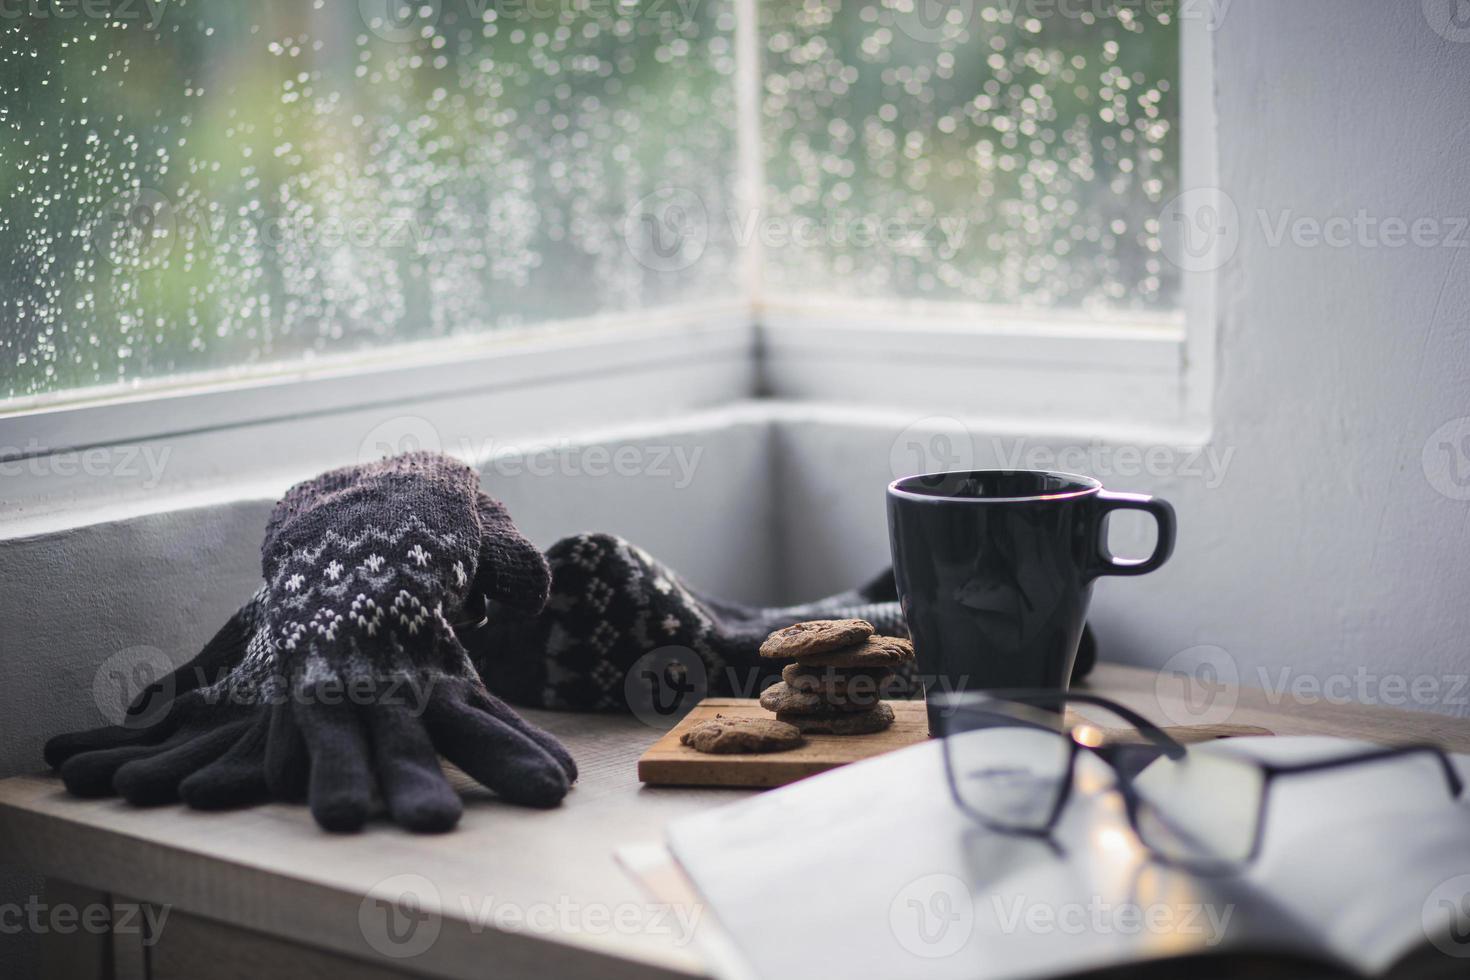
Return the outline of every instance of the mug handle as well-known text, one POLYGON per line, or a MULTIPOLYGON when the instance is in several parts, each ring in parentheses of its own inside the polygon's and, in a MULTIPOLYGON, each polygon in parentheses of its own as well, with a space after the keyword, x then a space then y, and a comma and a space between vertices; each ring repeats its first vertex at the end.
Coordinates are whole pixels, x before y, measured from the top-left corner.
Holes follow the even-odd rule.
POLYGON ((1113 492, 1104 489, 1097 492, 1094 531, 1094 575, 1111 575, 1130 576, 1146 574, 1160 568, 1171 555, 1174 547, 1176 523, 1174 510, 1168 502, 1146 494, 1113 492), (1105 516, 1111 512, 1124 509, 1142 510, 1154 516, 1157 527, 1157 540, 1152 554, 1142 559, 1116 559, 1108 550, 1105 537, 1105 516))

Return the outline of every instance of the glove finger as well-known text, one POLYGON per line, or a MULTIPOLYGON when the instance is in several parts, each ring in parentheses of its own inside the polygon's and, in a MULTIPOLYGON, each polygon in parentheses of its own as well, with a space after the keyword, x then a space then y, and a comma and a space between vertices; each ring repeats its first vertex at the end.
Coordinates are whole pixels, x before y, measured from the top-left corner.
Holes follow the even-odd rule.
POLYGON ((462 814, 463 804, 443 773, 438 756, 419 716, 402 704, 377 704, 365 709, 379 784, 392 819, 407 829, 420 832, 444 832, 453 828, 462 814))
POLYGON ((142 745, 131 745, 80 753, 65 761, 60 768, 60 775, 68 792, 79 797, 96 798, 115 795, 113 780, 116 773, 124 764, 158 755, 190 738, 183 732, 159 743, 142 745))
POLYGON ((197 692, 188 692, 169 703, 158 720, 145 726, 137 723, 104 726, 84 731, 60 734, 47 741, 43 751, 45 761, 54 769, 58 769, 70 759, 81 754, 140 746, 156 746, 174 735, 182 725, 197 715, 202 699, 197 692))
POLYGON ((192 697, 171 709, 167 720, 145 729, 148 741, 80 752, 69 756, 58 769, 67 791, 77 796, 96 798, 115 795, 113 780, 117 771, 125 764, 159 754, 193 737, 197 729, 183 723, 188 715, 188 708, 195 703, 192 697))
POLYGON ((153 756, 128 762, 118 769, 113 780, 113 788, 132 805, 149 806, 178 801, 180 782, 221 756, 246 732, 252 722, 243 720, 201 731, 192 731, 178 743, 153 756))
POLYGON ((265 779, 265 755, 271 720, 270 712, 263 710, 229 749, 217 759, 185 778, 179 785, 179 794, 190 807, 204 810, 225 809, 257 803, 267 798, 269 794, 265 779))
POLYGON ((309 761, 306 745, 289 704, 284 702, 271 706, 269 728, 264 760, 266 785, 272 798, 292 802, 304 802, 308 797, 309 761))
POLYGON ((81 753, 139 745, 156 745, 174 733, 199 699, 198 689, 212 684, 245 656, 247 643, 254 629, 253 621, 262 598, 259 593, 229 618, 193 660, 178 668, 169 676, 151 684, 139 693, 127 710, 128 723, 55 736, 46 743, 42 754, 52 769, 58 769, 69 759, 81 753), (163 716, 151 724, 143 724, 145 719, 161 710, 163 716), (163 698, 173 699, 165 704, 163 698))
POLYGON ((568 783, 574 783, 578 777, 578 768, 572 756, 556 737, 526 720, 507 704, 487 691, 472 690, 468 698, 472 705, 504 722, 533 741, 555 759, 565 773, 568 783))
POLYGON ((481 541, 474 591, 482 593, 492 599, 526 615, 535 615, 543 609, 548 597, 551 577, 546 558, 517 528, 503 504, 481 492, 478 496, 478 508, 481 521, 481 541))
POLYGON ((105 726, 85 731, 60 734, 47 741, 43 750, 44 760, 53 769, 59 769, 70 759, 81 754, 134 746, 156 745, 174 731, 177 723, 172 718, 158 724, 140 728, 117 725, 105 726))
POLYGON ((332 698, 339 703, 326 703, 319 693, 311 698, 309 703, 294 703, 292 709, 309 757, 308 798, 313 816, 324 829, 336 832, 351 832, 361 829, 371 813, 373 798, 373 779, 369 765, 370 749, 354 705, 340 698, 332 698))
POLYGON ((560 802, 568 790, 567 778, 560 764, 536 743, 504 722, 452 695, 436 692, 430 701, 425 719, 433 743, 443 755, 469 775, 509 802, 536 807, 550 807, 560 802))

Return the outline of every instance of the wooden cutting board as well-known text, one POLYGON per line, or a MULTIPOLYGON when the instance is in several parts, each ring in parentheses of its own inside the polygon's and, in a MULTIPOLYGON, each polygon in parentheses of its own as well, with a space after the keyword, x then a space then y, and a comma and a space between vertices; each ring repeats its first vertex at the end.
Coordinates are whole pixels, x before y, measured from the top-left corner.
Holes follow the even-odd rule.
POLYGON ((768 788, 779 786, 837 767, 925 741, 929 737, 926 713, 923 701, 888 701, 895 714, 895 722, 883 732, 853 736, 807 735, 804 746, 778 753, 727 755, 703 754, 679 743, 681 735, 692 726, 718 716, 775 719, 773 714, 760 706, 756 699, 706 698, 642 755, 638 763, 638 775, 641 782, 658 785, 752 787, 768 788))
MULTIPOLYGON (((775 718, 754 699, 706 698, 643 754, 637 766, 639 780, 650 785, 689 786, 715 786, 769 788, 784 785, 837 767, 923 742, 929 735, 924 701, 890 700, 896 721, 883 732, 857 736, 807 735, 805 744, 793 750, 773 753, 720 755, 701 753, 679 743, 681 735, 692 726, 717 716, 775 718)), ((1169 727, 1163 729, 1184 744, 1226 737, 1273 734, 1269 730, 1252 726, 1222 725, 1169 727)), ((1138 741, 1140 736, 1132 730, 1099 729, 1105 741, 1138 741)), ((1068 722, 1085 721, 1068 710, 1068 722)))

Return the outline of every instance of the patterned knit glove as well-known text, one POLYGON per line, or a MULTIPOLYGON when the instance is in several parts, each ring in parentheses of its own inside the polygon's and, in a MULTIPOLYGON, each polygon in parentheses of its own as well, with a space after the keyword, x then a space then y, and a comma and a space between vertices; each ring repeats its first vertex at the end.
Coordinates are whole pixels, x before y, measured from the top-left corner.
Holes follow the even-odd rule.
MULTIPOLYGON (((121 724, 57 736, 48 741, 43 752, 48 765, 58 769, 69 792, 88 798, 118 793, 137 805, 176 801, 181 783, 247 737, 264 711, 259 676, 269 667, 261 633, 265 595, 263 589, 233 615, 196 657, 169 675, 150 684, 131 703, 121 724)), ((263 773, 233 793, 230 799, 251 803, 265 796, 263 773)))
POLYGON ((438 765, 440 753, 509 802, 545 807, 560 802, 576 772, 570 757, 553 737, 530 725, 485 691, 450 623, 485 594, 505 607, 534 615, 545 601, 549 577, 543 558, 516 530, 501 506, 480 493, 474 471, 444 456, 411 454, 326 475, 292 490, 268 530, 261 554, 267 590, 267 635, 284 679, 291 712, 310 758, 308 798, 315 819, 328 830, 356 830, 368 818, 378 789, 394 821, 420 832, 446 830, 455 825, 463 806, 438 765))
MULTIPOLYGON (((132 703, 122 724, 57 736, 47 743, 44 756, 75 795, 104 796, 116 792, 138 806, 183 800, 195 808, 214 809, 308 796, 309 751, 296 715, 313 715, 299 685, 292 691, 289 660, 280 660, 272 643, 269 589, 263 588, 235 614, 195 658, 145 689, 132 703)), ((541 760, 524 750, 526 740, 555 761, 565 783, 576 779, 576 766, 557 739, 529 724, 483 689, 475 677, 449 676, 432 682, 410 671, 399 675, 414 682, 400 699, 432 718, 435 730, 474 738, 477 728, 489 727, 509 748, 507 759, 483 762, 481 770, 511 771, 531 755, 530 769, 537 770, 541 760), (504 735, 506 728, 520 736, 520 740, 504 735)), ((510 608, 535 611, 543 604, 549 581, 544 560, 516 529, 501 505, 477 490, 472 499, 478 520, 471 592, 456 616, 456 628, 469 630, 483 615, 483 592, 510 608)), ((311 512, 319 516, 354 485, 402 468, 384 464, 335 470, 292 488, 275 507, 268 523, 267 543, 280 538, 282 530, 311 512)), ((405 801, 397 810, 410 828, 434 830, 451 824, 458 805, 417 808, 405 801)), ((403 762, 381 738, 373 744, 375 760, 402 779, 423 757, 403 762)), ((463 481, 464 468, 436 457, 418 461, 423 473, 446 472, 463 481)), ((360 700, 364 719, 375 714, 371 686, 343 694, 360 700)), ((416 776, 436 793, 443 778, 435 762, 416 776)), ((377 787, 369 784, 365 794, 373 799, 377 787)), ((344 495, 361 502, 364 492, 344 495)))
MULTIPOLYGON (((271 796, 303 796, 307 758, 284 697, 285 691, 265 629, 267 592, 263 586, 218 632, 197 656, 167 676, 148 685, 129 706, 122 724, 53 737, 44 748, 45 759, 60 775, 71 793, 92 798, 116 793, 136 805, 168 804, 181 798, 198 809, 217 809, 261 802, 271 796)), ((302 488, 339 489, 352 479, 350 470, 337 470, 295 487, 274 507, 267 526, 276 527, 312 497, 302 488)))
MULTIPOLYGON (((534 617, 491 613, 489 628, 476 634, 473 656, 488 687, 515 703, 548 708, 606 711, 628 711, 629 675, 644 656, 658 650, 672 650, 681 669, 697 669, 705 680, 697 689, 712 696, 756 697, 765 685, 779 678, 781 664, 759 657, 759 645, 774 630, 810 619, 863 617, 885 635, 908 635, 894 592, 892 576, 887 572, 866 586, 806 604, 777 608, 753 607, 702 595, 671 569, 635 545, 613 535, 596 533, 563 538, 546 552, 552 573, 552 592, 544 612, 534 617)), ((899 687, 912 688, 911 669, 900 668, 899 687)))
MULTIPOLYGON (((891 570, 886 570, 863 586, 808 603, 781 607, 755 607, 704 595, 683 580, 676 572, 628 541, 607 533, 588 533, 561 539, 547 551, 553 586, 544 612, 534 617, 491 613, 488 628, 477 632, 471 643, 472 655, 488 687, 515 703, 543 708, 621 712, 630 709, 629 697, 647 694, 629 676, 644 657, 657 651, 677 651, 662 667, 699 671, 704 681, 687 689, 698 695, 752 697, 778 678, 782 664, 759 657, 759 646, 772 631, 806 620, 860 618, 871 622, 882 635, 908 636, 891 570)), ((886 696, 918 695, 918 678, 912 663, 896 668, 897 680, 886 696)), ((1096 651, 1090 629, 1085 628, 1074 677, 1079 679, 1092 669, 1096 651)))

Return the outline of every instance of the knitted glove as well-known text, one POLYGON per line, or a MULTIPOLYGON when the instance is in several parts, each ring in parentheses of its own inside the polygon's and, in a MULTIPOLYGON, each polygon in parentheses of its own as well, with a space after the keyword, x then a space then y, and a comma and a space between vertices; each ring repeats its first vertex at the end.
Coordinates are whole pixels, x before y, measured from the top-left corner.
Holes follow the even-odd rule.
POLYGON ((268 530, 261 557, 267 586, 266 631, 283 675, 291 714, 311 759, 307 796, 314 816, 328 830, 355 830, 368 818, 378 788, 393 819, 412 830, 443 831, 456 823, 463 806, 438 765, 441 753, 507 801, 534 806, 554 806, 565 794, 576 767, 555 738, 530 725, 485 691, 448 619, 486 594, 502 607, 533 615, 545 602, 548 574, 542 557, 516 530, 501 506, 479 492, 474 471, 441 455, 413 454, 330 474, 292 490, 268 530))
MULTIPOLYGON (((139 805, 184 800, 195 808, 211 809, 256 803, 266 798, 301 799, 308 796, 309 753, 297 722, 301 689, 291 687, 286 664, 278 660, 269 632, 269 590, 263 589, 233 617, 192 661, 138 695, 124 724, 54 737, 45 748, 47 762, 60 769, 65 784, 77 795, 100 796, 115 791, 139 805)), ((483 616, 482 590, 510 607, 534 611, 544 602, 548 575, 543 559, 515 528, 501 505, 478 491, 472 496, 478 522, 475 576, 460 616, 483 616)), ((471 731, 484 715, 528 740, 553 759, 567 782, 576 779, 576 766, 557 739, 527 723, 471 677, 454 677, 435 694, 424 685, 409 688, 408 703, 427 713, 432 706, 440 730, 471 731)), ((268 523, 267 544, 279 538, 285 526, 341 497, 342 492, 393 465, 336 470, 292 488, 276 506, 268 523)), ((454 806, 419 810, 406 802, 398 808, 412 829, 444 829, 458 812, 457 797, 454 806)), ((422 461, 424 471, 446 470, 462 480, 464 468, 440 458, 422 461)), ((374 745, 384 766, 398 766, 391 743, 374 745)), ((436 793, 443 778, 434 759, 434 772, 419 777, 436 793)), ((376 692, 361 688, 343 695, 371 700, 376 692)), ((524 754, 520 743, 510 738, 511 755, 524 754)))
MULTIPOLYGON (((117 793, 137 806, 184 800, 198 809, 216 809, 259 802, 271 796, 302 795, 307 763, 304 747, 283 699, 284 688, 265 629, 267 593, 262 587, 225 625, 194 659, 143 690, 129 707, 123 724, 54 737, 44 748, 45 759, 59 772, 69 791, 81 796, 104 796, 117 793)), ((301 504, 304 487, 341 486, 349 480, 349 471, 339 469, 293 488, 274 508, 267 525, 275 528, 301 504)))
MULTIPOLYGON (((82 797, 104 797, 116 793, 138 807, 183 801, 195 809, 216 810, 256 804, 271 799, 305 801, 309 760, 264 631, 255 628, 263 621, 263 590, 225 624, 198 656, 137 695, 123 724, 55 736, 44 747, 46 763, 58 769, 68 791, 82 797)), ((483 690, 478 697, 558 758, 570 781, 576 778, 576 765, 552 736, 525 723, 509 708, 483 690)), ((457 631, 472 631, 478 623, 458 625, 457 631)))
POLYGON ((869 586, 805 605, 777 608, 756 608, 702 596, 680 579, 678 575, 631 543, 609 534, 584 534, 560 540, 546 552, 552 575, 551 595, 544 612, 533 618, 491 609, 489 624, 476 641, 475 660, 488 687, 518 704, 573 710, 628 711, 625 680, 638 659, 664 646, 687 649, 702 663, 711 695, 755 696, 764 685, 779 677, 781 665, 758 657, 759 646, 772 630, 810 619, 859 617, 871 621, 881 634, 908 635, 898 605, 891 599, 892 575, 881 577, 869 586))
MULTIPOLYGON (((771 631, 814 619, 862 618, 872 623, 881 635, 908 636, 891 570, 886 570, 864 586, 809 603, 775 608, 753 607, 700 594, 667 567, 631 543, 610 534, 584 534, 560 540, 546 552, 552 575, 551 595, 544 612, 535 617, 508 615, 492 608, 488 627, 473 640, 472 655, 488 687, 517 704, 555 709, 628 711, 626 677, 643 655, 664 647, 685 648, 702 662, 710 696, 752 697, 778 677, 782 665, 759 657, 759 646, 771 631)), ((1074 676, 1079 678, 1091 669, 1096 650, 1089 629, 1085 631, 1074 676)), ((899 667, 892 692, 918 694, 914 666, 899 667)))
MULTIPOLYGON (((194 658, 167 677, 148 686, 133 701, 122 724, 56 736, 47 742, 43 753, 48 764, 58 769, 69 792, 82 796, 105 796, 116 792, 138 805, 177 800, 180 783, 247 736, 262 713, 263 682, 269 670, 269 656, 259 633, 265 598, 263 589, 237 611, 194 658)), ((243 803, 266 795, 263 777, 239 789, 243 803)))

